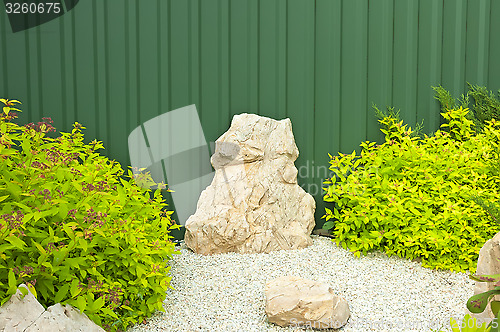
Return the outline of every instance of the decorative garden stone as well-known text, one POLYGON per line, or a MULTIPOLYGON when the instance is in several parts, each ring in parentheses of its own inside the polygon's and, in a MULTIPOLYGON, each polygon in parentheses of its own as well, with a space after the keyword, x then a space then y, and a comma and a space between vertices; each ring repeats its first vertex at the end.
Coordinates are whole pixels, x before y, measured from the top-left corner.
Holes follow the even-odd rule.
MULTIPOLYGON (((0 309, 0 332, 65 332, 69 331, 76 332, 104 332, 104 330, 93 322, 84 314, 82 314, 72 307, 68 305, 62 307, 59 303, 50 307, 46 311, 29 290, 27 295, 22 298, 22 293, 18 290, 0 309)), ((28 289, 23 283, 19 286, 28 289)))
MULTIPOLYGON (((22 293, 18 290, 0 309, 0 332, 19 331, 25 331, 29 326, 33 324, 36 319, 41 316, 45 310, 43 306, 39 303, 31 292, 22 298, 22 293)), ((23 283, 19 287, 27 288, 23 283)))
POLYGON ((293 276, 285 276, 269 281, 265 287, 265 295, 266 299, 265 310, 269 322, 276 324, 283 327, 290 326, 296 327, 301 326, 311 328, 323 329, 330 328, 339 328, 346 324, 350 314, 349 307, 347 301, 343 298, 334 294, 332 289, 325 284, 293 276))
POLYGON ((216 171, 212 183, 201 193, 195 214, 186 221, 185 244, 199 254, 213 254, 230 252, 247 253, 259 253, 277 250, 305 248, 313 243, 310 235, 315 224, 314 218, 315 202, 312 196, 305 192, 297 183, 297 170, 294 163, 299 153, 293 137, 291 122, 288 118, 280 121, 252 114, 234 115, 230 129, 216 141, 216 150, 210 161, 216 171))
MULTIPOLYGON (((500 232, 484 244, 480 250, 477 264, 476 275, 487 275, 500 274, 500 232)), ((482 282, 476 282, 474 289, 474 295, 476 295, 494 289, 495 287, 494 283, 482 282)), ((480 319, 484 321, 492 319, 495 317, 492 312, 490 304, 488 304, 482 313, 475 314, 468 312, 472 317, 480 319)), ((500 295, 495 295, 492 300, 500 301, 500 295)))

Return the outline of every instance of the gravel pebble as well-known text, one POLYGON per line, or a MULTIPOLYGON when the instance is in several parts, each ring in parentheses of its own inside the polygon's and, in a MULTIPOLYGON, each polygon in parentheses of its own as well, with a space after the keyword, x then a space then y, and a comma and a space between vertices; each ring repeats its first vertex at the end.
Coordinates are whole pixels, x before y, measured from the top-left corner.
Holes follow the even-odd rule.
POLYGON ((328 238, 313 235, 313 245, 305 249, 276 251, 268 254, 239 254, 233 253, 205 256, 194 253, 181 242, 179 247, 181 254, 169 261, 172 279, 164 304, 165 312, 157 312, 143 324, 137 324, 126 332, 173 331, 177 332, 214 331, 228 332, 239 331, 250 332, 277 331, 319 331, 294 327, 283 328, 267 322, 264 308, 265 304, 264 287, 267 281, 285 275, 292 275, 326 283, 338 294, 347 300, 351 314, 347 324, 339 330, 327 329, 322 331, 343 331, 347 332, 374 331, 429 331, 438 329, 450 331, 449 317, 462 318, 466 312, 466 302, 473 294, 474 281, 468 278, 467 274, 425 268, 419 263, 394 256, 389 257, 379 250, 357 258, 350 252, 338 246, 328 238))

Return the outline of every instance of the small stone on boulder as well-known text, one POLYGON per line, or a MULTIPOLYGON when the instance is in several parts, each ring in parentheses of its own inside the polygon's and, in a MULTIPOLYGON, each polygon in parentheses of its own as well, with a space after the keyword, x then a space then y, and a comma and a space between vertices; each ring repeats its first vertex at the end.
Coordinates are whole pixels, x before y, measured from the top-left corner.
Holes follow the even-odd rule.
POLYGON ((304 191, 297 183, 297 170, 294 164, 299 152, 295 143, 290 119, 286 119, 279 121, 252 114, 234 115, 230 129, 216 141, 216 150, 210 161, 216 171, 212 183, 201 193, 195 214, 186 221, 185 244, 195 252, 206 255, 231 252, 244 253, 266 253, 277 250, 304 248, 312 244, 311 233, 315 224, 314 216, 315 204, 313 197, 304 191))
POLYGON ((297 327, 301 326, 311 328, 321 329, 334 328, 339 328, 345 325, 350 316, 350 312, 348 304, 346 300, 340 296, 334 294, 332 289, 325 284, 293 276, 284 276, 267 282, 265 289, 266 304, 265 309, 269 322, 276 324, 283 327, 290 326, 297 327))

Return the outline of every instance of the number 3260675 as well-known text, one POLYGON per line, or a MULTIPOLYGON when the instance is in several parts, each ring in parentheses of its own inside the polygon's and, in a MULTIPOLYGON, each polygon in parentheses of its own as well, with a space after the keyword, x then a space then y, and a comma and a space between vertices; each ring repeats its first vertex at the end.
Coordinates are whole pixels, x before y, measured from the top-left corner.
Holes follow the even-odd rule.
POLYGON ((6 9, 6 14, 26 14, 30 13, 33 14, 54 13, 56 14, 61 12, 61 4, 59 3, 48 2, 46 3, 5 3, 6 9))

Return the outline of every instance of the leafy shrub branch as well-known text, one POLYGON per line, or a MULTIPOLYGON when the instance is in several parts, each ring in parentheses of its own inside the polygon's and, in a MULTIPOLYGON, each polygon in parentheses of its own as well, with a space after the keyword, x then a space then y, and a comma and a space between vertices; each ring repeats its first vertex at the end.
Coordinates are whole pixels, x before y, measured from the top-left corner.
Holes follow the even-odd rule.
MULTIPOLYGON (((99 325, 111 331, 122 330, 148 317, 156 310, 161 310, 170 282, 168 261, 176 251, 169 232, 178 226, 174 224, 159 189, 153 193, 138 186, 131 171, 126 175, 118 162, 100 155, 97 151, 103 147, 101 142, 95 140, 85 145, 81 124, 75 123, 70 133, 62 133, 55 139, 45 135, 50 131, 55 131, 50 118, 44 118, 42 122, 20 126, 12 122, 16 117, 14 106, 20 102, 0 99, 4 106, 0 122, 0 304, 5 303, 23 282, 45 307, 59 302, 74 306, 99 325)), ((148 174, 143 174, 141 181, 152 181, 148 174)))
POLYGON ((500 198, 500 178, 492 166, 498 166, 498 150, 500 146, 500 123, 494 120, 487 122, 482 133, 475 135, 473 121, 467 118, 468 110, 460 107, 441 113, 446 121, 433 137, 412 135, 412 130, 390 114, 379 120, 386 142, 379 146, 374 142, 361 142, 361 154, 331 156, 330 169, 334 175, 326 183, 324 200, 335 204, 326 210, 324 228, 332 231, 334 241, 358 255, 377 249, 409 259, 421 259, 423 267, 460 271, 475 270, 479 251, 482 245, 500 230, 500 225, 485 211, 477 206, 472 199, 476 196, 497 205, 500 198))

